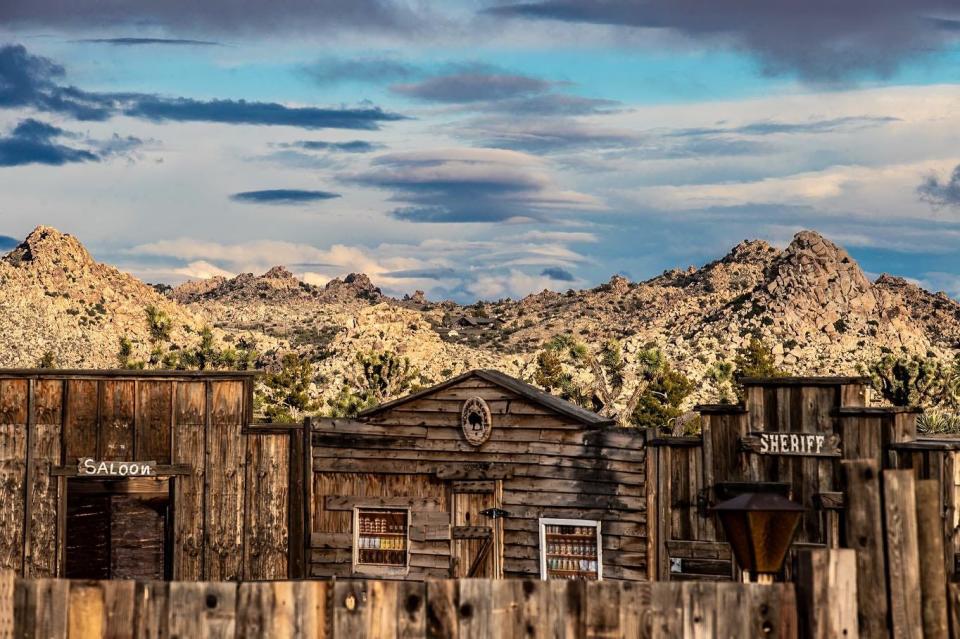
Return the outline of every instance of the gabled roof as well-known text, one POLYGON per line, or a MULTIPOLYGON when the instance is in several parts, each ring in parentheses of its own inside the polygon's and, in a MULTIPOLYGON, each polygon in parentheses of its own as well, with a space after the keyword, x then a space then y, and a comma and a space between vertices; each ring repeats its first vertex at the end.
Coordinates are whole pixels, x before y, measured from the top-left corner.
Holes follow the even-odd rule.
POLYGON ((430 387, 359 413, 358 417, 369 417, 387 411, 407 402, 418 399, 461 382, 471 377, 476 377, 515 393, 533 402, 585 425, 596 426, 614 425, 614 420, 606 418, 553 395, 509 375, 493 369, 474 369, 430 387))

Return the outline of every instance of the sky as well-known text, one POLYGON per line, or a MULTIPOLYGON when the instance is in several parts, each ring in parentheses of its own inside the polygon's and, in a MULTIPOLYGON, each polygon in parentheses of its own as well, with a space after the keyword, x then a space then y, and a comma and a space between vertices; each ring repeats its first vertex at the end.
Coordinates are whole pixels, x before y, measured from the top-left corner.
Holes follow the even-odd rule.
POLYGON ((394 296, 423 289, 431 300, 515 299, 534 292, 594 286, 619 273, 635 280, 717 259, 743 239, 763 239, 783 248, 798 230, 812 228, 848 249, 871 277, 890 272, 960 299, 960 11, 954 0, 806 0, 457 0, 453 1, 299 0, 253 3, 230 0, 102 0, 91 4, 52 0, 3 0, 0 11, 0 249, 43 223, 77 235, 95 256, 153 283, 266 270, 279 263, 315 285, 351 272, 363 272, 394 296))

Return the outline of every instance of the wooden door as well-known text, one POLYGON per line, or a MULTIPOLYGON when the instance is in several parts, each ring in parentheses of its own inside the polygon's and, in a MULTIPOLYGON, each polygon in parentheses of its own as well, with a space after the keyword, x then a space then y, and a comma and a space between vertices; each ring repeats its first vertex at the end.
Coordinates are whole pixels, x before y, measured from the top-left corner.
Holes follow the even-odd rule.
POLYGON ((453 561, 452 576, 457 578, 468 577, 503 578, 503 536, 502 519, 480 514, 485 510, 502 508, 502 480, 489 481, 454 481, 451 488, 452 554, 453 561))

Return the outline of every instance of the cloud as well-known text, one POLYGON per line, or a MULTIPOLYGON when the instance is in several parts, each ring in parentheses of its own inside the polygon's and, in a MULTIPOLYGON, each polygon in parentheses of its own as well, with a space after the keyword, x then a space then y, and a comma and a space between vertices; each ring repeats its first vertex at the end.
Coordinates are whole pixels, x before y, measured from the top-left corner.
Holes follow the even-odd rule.
POLYGON ((828 0, 812 0, 807 2, 736 0, 720 3, 705 3, 700 0, 650 0, 646 2, 631 0, 541 0, 531 2, 507 4, 487 10, 494 15, 672 31, 698 42, 708 38, 721 45, 731 43, 758 56, 769 73, 794 72, 807 80, 835 82, 864 72, 882 76, 891 73, 905 59, 946 46, 955 40, 957 32, 950 16, 958 11, 954 0, 918 0, 911 2, 896 0, 855 0, 839 3, 828 0), (939 16, 947 19, 946 23, 929 18, 939 16))
POLYGON ((65 74, 64 68, 48 58, 32 55, 21 45, 5 45, 0 48, 0 108, 32 107, 41 111, 67 114, 79 120, 106 120, 114 111, 107 99, 69 86, 61 86, 58 82, 65 74))
POLYGON ((599 98, 591 98, 565 94, 550 93, 542 95, 526 96, 509 99, 499 100, 486 106, 484 110, 508 113, 514 116, 540 116, 547 115, 564 116, 587 115, 610 113, 622 105, 618 101, 599 98))
POLYGON ((57 142, 58 137, 72 137, 62 129, 33 119, 22 120, 7 137, 0 137, 0 166, 8 167, 32 164, 59 165, 78 162, 98 161, 99 157, 89 150, 70 147, 57 142))
POLYGON ((280 125, 309 129, 332 128, 376 130, 382 122, 402 120, 404 116, 387 112, 377 107, 334 108, 294 107, 274 103, 239 100, 202 100, 137 93, 94 93, 58 83, 65 74, 63 67, 45 57, 32 55, 21 45, 0 46, 0 107, 32 107, 40 111, 62 113, 80 120, 103 121, 120 114, 158 122, 209 122, 229 124, 280 125))
POLYGON ((340 194, 330 192, 314 190, 280 189, 269 189, 236 193, 230 196, 233 201, 248 203, 284 205, 294 205, 339 198, 340 194))
POLYGON ((122 37, 116 37, 114 38, 92 38, 79 40, 79 42, 87 43, 106 44, 117 46, 167 45, 174 46, 224 46, 220 43, 211 41, 187 39, 169 38, 122 37))
POLYGON ((545 269, 556 268, 566 271, 573 266, 585 263, 588 259, 568 249, 559 240, 551 239, 540 242, 510 234, 479 240, 468 240, 432 238, 412 243, 384 243, 374 246, 353 246, 338 244, 323 249, 304 243, 261 240, 230 244, 186 238, 157 241, 132 247, 122 252, 121 261, 132 258, 146 261, 144 267, 125 265, 133 271, 156 280, 172 282, 222 272, 261 272, 278 263, 285 264, 310 283, 323 284, 333 278, 353 272, 364 272, 389 294, 399 296, 418 288, 426 291, 431 299, 454 298, 463 301, 475 301, 478 295, 492 297, 507 295, 520 296, 546 288, 557 290, 568 288, 571 283, 538 274, 545 269))
POLYGON ((578 149, 633 148, 639 143, 640 137, 637 132, 624 128, 613 128, 585 122, 570 118, 540 118, 486 117, 477 118, 458 130, 460 134, 480 141, 482 145, 536 153, 560 152, 578 149))
POLYGON ((388 0, 285 0, 281 3, 259 2, 237 2, 233 0, 139 0, 133 3, 126 0, 99 0, 94 3, 76 3, 59 0, 5 0, 0 6, 0 23, 8 25, 65 29, 102 29, 103 25, 151 26, 177 33, 228 33, 242 35, 281 32, 339 32, 346 29, 366 32, 409 33, 423 29, 421 25, 435 23, 429 15, 420 15, 405 4, 388 0))
POLYGON ((451 73, 431 77, 415 83, 394 85, 390 89, 396 93, 426 101, 450 103, 463 103, 495 101, 544 93, 553 87, 555 83, 522 74, 510 73, 488 65, 476 64, 469 64, 456 66, 451 73))
POLYGON ((519 152, 497 149, 442 149, 384 155, 373 161, 371 171, 351 178, 354 182, 394 192, 390 199, 407 205, 392 211, 395 218, 418 222, 500 222, 516 219, 546 219, 551 213, 567 210, 594 210, 602 208, 602 204, 594 197, 573 191, 560 189, 552 180, 542 160, 519 152))
POLYGON ((755 136, 761 136, 783 134, 812 134, 865 129, 903 121, 899 118, 890 116, 846 116, 829 119, 817 119, 804 122, 785 122, 772 120, 758 121, 735 127, 725 128, 714 127, 679 129, 666 134, 675 137, 690 137, 711 136, 721 134, 737 134, 755 136))
POLYGON ((421 70, 417 67, 406 62, 387 57, 367 57, 365 58, 329 58, 320 60, 312 64, 301 67, 301 71, 315 83, 324 86, 345 83, 367 83, 376 84, 408 79, 420 74, 421 70))
POLYGON ((354 140, 342 142, 334 142, 311 140, 304 140, 291 143, 278 144, 282 148, 297 148, 307 150, 318 150, 334 152, 355 153, 367 153, 382 149, 385 145, 362 140, 354 140))
POLYGON ((425 268, 421 269, 413 269, 393 271, 385 273, 384 275, 392 278, 403 279, 432 279, 437 280, 441 279, 458 277, 460 275, 457 270, 450 268, 425 268))
POLYGON ((960 273, 936 272, 929 272, 924 274, 919 284, 930 291, 944 291, 955 298, 960 299, 960 273))
POLYGON ((953 171, 949 180, 941 180, 939 176, 932 174, 925 178, 923 182, 916 188, 921 199, 928 202, 935 207, 941 207, 945 206, 954 207, 960 206, 960 164, 953 171))
POLYGON ((133 99, 130 105, 122 109, 125 115, 142 118, 157 122, 172 121, 185 122, 198 121, 231 124, 282 125, 311 129, 332 128, 377 130, 380 122, 402 120, 403 116, 385 112, 378 107, 348 108, 333 109, 310 107, 289 107, 276 103, 250 102, 243 100, 216 100, 204 101, 186 98, 169 98, 158 96, 142 95, 133 99))
POLYGON ((575 280, 575 277, 568 271, 559 267, 550 267, 543 269, 540 275, 556 281, 571 282, 575 280))

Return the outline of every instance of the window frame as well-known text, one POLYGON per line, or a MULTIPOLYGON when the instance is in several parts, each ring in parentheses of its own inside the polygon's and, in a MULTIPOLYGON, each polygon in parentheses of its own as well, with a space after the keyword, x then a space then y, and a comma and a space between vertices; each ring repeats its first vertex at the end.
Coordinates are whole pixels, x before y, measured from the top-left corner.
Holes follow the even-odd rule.
POLYGON ((540 517, 538 521, 540 548, 540 580, 549 580, 547 560, 546 526, 571 526, 592 527, 595 531, 596 541, 597 581, 603 581, 602 520, 551 518, 540 517))
POLYGON ((351 553, 353 574, 360 574, 386 576, 400 576, 408 574, 410 569, 411 541, 410 535, 411 521, 411 508, 400 507, 355 505, 353 509, 352 518, 352 546, 351 553), (404 565, 373 564, 361 562, 359 542, 360 536, 360 517, 362 513, 403 513, 405 524, 403 533, 405 541, 404 565))

